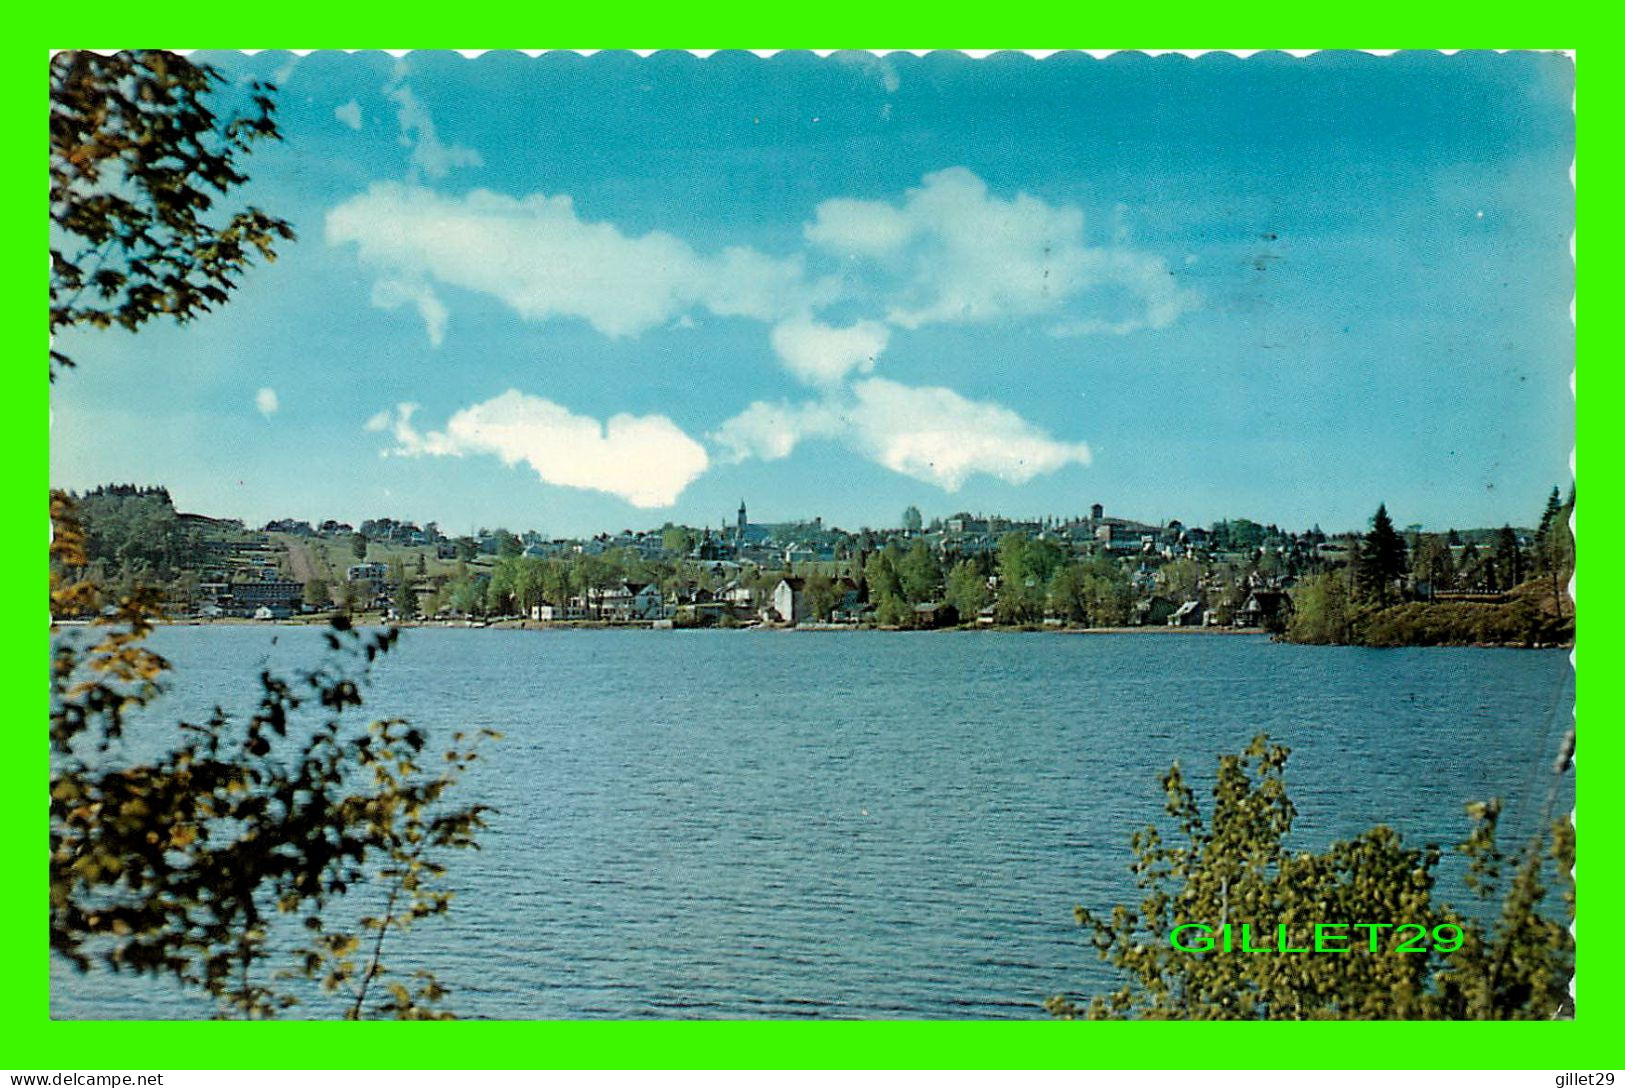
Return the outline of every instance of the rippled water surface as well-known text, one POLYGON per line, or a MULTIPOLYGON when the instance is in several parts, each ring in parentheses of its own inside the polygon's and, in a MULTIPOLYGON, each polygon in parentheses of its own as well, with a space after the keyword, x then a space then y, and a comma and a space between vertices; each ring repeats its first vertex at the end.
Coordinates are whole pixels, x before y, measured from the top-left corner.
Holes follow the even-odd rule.
MULTIPOLYGON (((1277 645, 1259 637, 1169 634, 841 633, 441 630, 410 630, 377 670, 368 710, 408 716, 440 735, 475 725, 506 733, 460 789, 498 808, 480 851, 453 858, 454 909, 416 930, 397 961, 430 965, 454 991, 449 1005, 462 1016, 501 1018, 684 1017, 1033 1018, 1048 994, 1085 991, 1108 980, 1072 919, 1072 906, 1134 901, 1127 835, 1160 815, 1159 774, 1177 758, 1207 787, 1215 758, 1264 730, 1293 748, 1288 779, 1301 816, 1293 837, 1308 849, 1385 821, 1416 841, 1456 842, 1464 831, 1463 802, 1494 795, 1510 798, 1510 829, 1531 830, 1552 789, 1548 767, 1570 718, 1573 684, 1565 652, 1456 649, 1372 650, 1277 645)), ((319 657, 319 631, 300 628, 164 628, 152 640, 177 666, 163 721, 249 704, 260 668, 291 668, 319 657)), ((53 963, 53 1013, 61 1018, 208 1016, 210 1008, 168 984, 72 971, 53 963)), ((1459 899, 1459 868, 1445 869, 1446 895, 1459 899)))

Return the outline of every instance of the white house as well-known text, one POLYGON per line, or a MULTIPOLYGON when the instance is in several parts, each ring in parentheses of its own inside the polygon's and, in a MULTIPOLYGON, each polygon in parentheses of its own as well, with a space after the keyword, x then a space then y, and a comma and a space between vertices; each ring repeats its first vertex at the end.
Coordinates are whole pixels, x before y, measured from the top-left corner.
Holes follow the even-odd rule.
POLYGON ((810 609, 804 595, 805 579, 798 577, 780 578, 773 592, 772 607, 782 622, 792 625, 798 624, 810 616, 810 609))
POLYGON ((649 583, 629 583, 623 582, 607 591, 599 602, 602 615, 604 619, 624 621, 661 619, 668 615, 657 584, 649 583))
POLYGON ((529 614, 532 621, 549 622, 557 622, 569 619, 582 619, 580 607, 568 608, 548 603, 543 603, 531 606, 529 614))

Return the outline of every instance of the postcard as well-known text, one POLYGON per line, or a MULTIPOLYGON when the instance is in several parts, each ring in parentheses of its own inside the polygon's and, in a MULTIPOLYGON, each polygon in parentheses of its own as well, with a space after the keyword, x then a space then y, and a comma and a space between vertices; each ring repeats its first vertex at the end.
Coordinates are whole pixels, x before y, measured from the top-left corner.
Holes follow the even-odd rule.
POLYGON ((61 52, 51 66, 52 694, 50 1013, 55 1020, 327 1019, 638 1020, 1373 1020, 1574 1019, 1574 797, 1574 59, 1560 53, 1081 54, 839 53, 135 53, 61 52))

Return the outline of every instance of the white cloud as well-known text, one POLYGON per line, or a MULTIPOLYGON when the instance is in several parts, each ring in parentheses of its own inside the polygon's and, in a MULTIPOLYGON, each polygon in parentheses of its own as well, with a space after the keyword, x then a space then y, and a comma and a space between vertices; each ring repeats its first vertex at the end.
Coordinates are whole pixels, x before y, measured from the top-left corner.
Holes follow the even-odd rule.
POLYGON ((838 199, 821 202, 803 233, 809 243, 835 255, 872 261, 889 322, 906 330, 937 323, 971 323, 1045 316, 1057 319, 1050 330, 1058 334, 1164 327, 1198 302, 1194 293, 1179 287, 1161 259, 1123 247, 1090 247, 1085 243, 1083 213, 1075 207, 1057 207, 1023 192, 1006 201, 990 193, 985 182, 966 168, 956 167, 925 175, 920 187, 907 191, 900 207, 883 201, 838 199), (1094 291, 1125 294, 1129 311, 1105 316, 1071 312, 1094 291))
POLYGON ((393 416, 383 413, 368 421, 367 430, 392 429, 397 446, 389 452, 399 456, 462 456, 466 454, 493 454, 509 466, 524 462, 547 484, 611 493, 640 508, 671 506, 685 487, 709 467, 705 449, 664 416, 615 415, 605 423, 573 413, 554 402, 510 389, 497 397, 454 412, 443 431, 420 433, 410 424, 417 405, 401 404, 393 416))
POLYGON ((483 160, 476 150, 456 144, 445 144, 440 140, 437 129, 427 109, 415 95, 410 86, 397 80, 384 88, 385 95, 398 104, 397 119, 401 132, 401 145, 412 148, 411 165, 429 179, 440 180, 456 167, 483 165, 483 160))
POLYGON ((768 321, 833 300, 839 288, 833 279, 815 283, 807 282, 804 258, 799 254, 786 258, 775 258, 746 247, 728 247, 715 259, 694 258, 699 267, 693 292, 694 300, 718 316, 736 316, 768 321))
POLYGON ((411 277, 403 279, 387 278, 376 281, 371 292, 372 305, 385 309, 394 309, 404 304, 412 304, 424 322, 431 345, 437 348, 442 344, 449 315, 447 309, 429 284, 420 277, 411 277))
POLYGON ((819 437, 831 438, 840 437, 850 428, 850 422, 832 402, 809 402, 793 405, 783 401, 776 404, 759 401, 751 404, 742 412, 726 421, 707 437, 721 447, 729 460, 735 463, 754 458, 766 461, 780 460, 788 456, 803 439, 819 437))
MULTIPOLYGON (((871 369, 894 329, 914 330, 930 324, 1040 321, 1051 335, 1116 334, 1167 326, 1198 303, 1159 257, 1124 246, 1094 247, 1085 244, 1083 214, 1075 207, 1054 206, 1022 192, 1004 201, 964 167, 930 173, 896 205, 876 200, 832 199, 819 204, 803 232, 810 249, 779 258, 741 245, 706 254, 664 230, 631 235, 612 223, 583 220, 569 195, 512 197, 479 189, 457 196, 436 192, 414 181, 377 183, 333 208, 325 219, 328 243, 356 245, 360 263, 378 276, 372 303, 384 308, 413 304, 437 347, 444 336, 449 314, 435 287, 452 286, 496 298, 526 322, 574 318, 615 339, 692 320, 699 311, 775 324, 772 346, 790 374, 822 388, 871 369), (837 301, 849 304, 852 324, 840 329, 819 318, 819 312, 837 301), (826 253, 843 259, 842 275, 813 275, 808 260, 827 261, 826 253)), ((438 146, 425 116, 417 147, 438 146)), ((420 109, 401 84, 412 111, 420 109)))
POLYGON ((1092 458, 1087 444, 1059 442, 1012 411, 995 403, 968 400, 950 389, 939 387, 911 387, 875 377, 855 384, 858 406, 855 416, 857 443, 873 460, 897 472, 955 492, 970 474, 988 474, 1012 484, 1023 484, 1038 475, 1050 473, 1072 463, 1088 466, 1092 458))
POLYGON ((1106 333, 1120 335, 1146 328, 1163 329, 1200 304, 1197 293, 1180 286, 1162 258, 1129 250, 1090 251, 1086 267, 1095 285, 1122 290, 1139 304, 1113 318, 1094 316, 1068 317, 1052 325, 1049 330, 1056 335, 1106 333))
POLYGON ((916 228, 905 213, 884 202, 841 198, 833 198, 820 203, 815 210, 815 221, 804 226, 803 235, 809 243, 841 256, 885 257, 900 251, 909 241, 916 228))
POLYGON ((353 130, 360 131, 363 124, 363 116, 361 108, 358 102, 353 99, 333 110, 335 118, 353 130))
MULTIPOLYGON (((521 200, 479 189, 460 197, 445 196, 412 184, 378 183, 330 211, 325 224, 328 244, 356 244, 361 262, 377 271, 382 280, 427 285, 431 280, 495 297, 528 322, 565 317, 580 318, 609 337, 636 335, 701 305, 715 315, 777 320, 833 298, 834 282, 807 285, 801 258, 777 259, 746 248, 730 248, 715 257, 704 257, 679 238, 657 230, 634 238, 611 224, 582 221, 570 197, 535 194, 521 200)), ((386 299, 404 294, 389 288, 386 299)))
POLYGON ((256 409, 268 419, 279 410, 279 400, 276 391, 269 387, 263 387, 256 392, 255 399, 256 409))
POLYGON ((805 317, 797 317, 777 325, 770 336, 773 349, 790 372, 808 384, 826 386, 838 383, 851 371, 870 372, 889 341, 890 329, 875 321, 861 321, 847 328, 833 327, 805 317))
POLYGON ((420 405, 409 403, 400 403, 394 411, 384 410, 370 417, 365 426, 365 430, 372 432, 390 431, 397 443, 395 447, 382 451, 384 455, 414 457, 426 455, 443 456, 461 456, 463 451, 457 448, 442 435, 431 434, 426 436, 417 431, 410 422, 420 405))
POLYGON ((1000 404, 970 400, 943 387, 912 387, 873 377, 853 384, 853 399, 839 404, 835 399, 799 404, 756 402, 708 436, 733 460, 776 460, 787 456, 806 438, 832 438, 893 471, 954 493, 970 475, 984 474, 1018 485, 1071 464, 1089 465, 1092 456, 1087 444, 1062 442, 1000 404))

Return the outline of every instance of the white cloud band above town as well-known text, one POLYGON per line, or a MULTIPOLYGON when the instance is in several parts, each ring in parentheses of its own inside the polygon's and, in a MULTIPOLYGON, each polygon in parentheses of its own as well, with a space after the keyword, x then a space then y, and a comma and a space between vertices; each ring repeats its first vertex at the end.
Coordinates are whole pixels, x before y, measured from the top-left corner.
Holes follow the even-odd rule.
MULTIPOLYGON (((607 337, 635 336, 696 311, 773 323, 800 321, 837 302, 873 309, 873 317, 901 329, 1046 318, 1054 334, 1163 328, 1199 304, 1195 292, 1179 286, 1162 258, 1123 246, 1089 246, 1080 209, 1054 206, 1023 192, 1003 201, 968 169, 957 167, 929 174, 900 203, 839 198, 821 202, 802 231, 812 253, 841 265, 841 274, 810 275, 808 251, 777 257, 740 245, 707 255, 664 230, 632 236, 611 223, 583 220, 569 195, 511 197, 479 188, 454 197, 412 183, 378 182, 329 211, 325 225, 329 245, 355 245, 360 263, 386 282, 438 283, 495 297, 525 321, 579 318, 607 337), (1121 312, 1100 316, 1085 311, 1093 293, 1122 299, 1121 312)), ((791 357, 781 354, 793 374, 807 376, 791 357)), ((375 305, 396 305, 388 292, 375 305)), ((436 323, 425 315, 433 339, 436 323)))
POLYGON ((418 406, 406 402, 369 419, 367 430, 392 432, 396 445, 385 454, 408 457, 484 454, 497 456, 506 465, 527 464, 545 484, 607 492, 639 508, 671 506, 685 487, 706 470, 710 462, 705 449, 664 416, 618 414, 603 422, 575 414, 552 401, 511 390, 452 414, 443 431, 419 432, 410 421, 418 406))
POLYGON ((1057 207, 1021 191, 1008 201, 991 194, 985 181, 966 168, 956 167, 927 174, 919 187, 907 191, 900 205, 874 200, 831 199, 820 204, 803 234, 810 244, 863 269, 867 281, 879 284, 887 322, 907 330, 929 325, 997 322, 1049 316, 1060 319, 1050 330, 1057 333, 1163 328, 1198 303, 1194 292, 1178 286, 1162 259, 1124 247, 1091 247, 1085 242, 1083 212, 1075 207, 1057 207), (1120 292, 1130 301, 1126 311, 1094 328, 1074 328, 1068 307, 1102 288, 1120 292))
POLYGON ((713 256, 703 256, 674 235, 655 230, 634 238, 611 224, 582 221, 570 196, 533 194, 520 200, 481 189, 453 198, 419 186, 385 181, 342 203, 326 216, 326 239, 332 245, 355 244, 360 262, 383 280, 426 284, 437 283, 494 297, 526 322, 568 318, 580 319, 608 338, 636 336, 699 308, 716 316, 778 321, 833 299, 834 283, 807 283, 803 257, 773 258, 746 247, 730 247, 713 256))
MULTIPOLYGON (((410 114, 417 140, 411 181, 377 183, 329 211, 325 227, 329 245, 354 247, 360 264, 376 276, 371 301, 381 308, 415 307, 435 348, 443 344, 451 317, 437 284, 497 299, 525 322, 578 319, 612 340, 691 322, 697 314, 767 323, 767 346, 795 382, 820 391, 820 401, 752 403, 708 435, 725 462, 787 458, 804 439, 831 439, 880 466, 952 492, 979 473, 1016 485, 1069 465, 1091 463, 1087 444, 1057 440, 1003 405, 971 400, 946 387, 913 387, 870 375, 895 336, 936 324, 1033 322, 1053 336, 1118 333, 1165 327, 1199 303, 1195 293, 1178 285, 1161 258, 1123 246, 1097 247, 1085 243, 1083 212, 1018 192, 1008 201, 992 193, 981 178, 961 166, 931 173, 898 201, 836 198, 819 203, 802 232, 807 249, 779 257, 738 245, 707 254, 667 231, 628 234, 613 223, 585 221, 569 195, 512 197, 478 188, 457 197, 423 187, 418 176, 443 177, 442 161, 417 162, 434 131, 401 100, 403 134, 410 114), (847 319, 836 323, 820 315, 838 303, 847 319)), ((524 460, 546 483, 604 491, 641 507, 668 505, 712 464, 704 448, 665 416, 615 416, 604 425, 540 398, 513 391, 453 414, 444 432, 416 433, 405 405, 383 425, 396 430, 396 455, 493 453, 510 465, 524 460)))
POLYGON ((771 461, 788 456, 803 438, 833 439, 890 470, 954 493, 972 474, 985 474, 1016 485, 1070 464, 1089 465, 1092 456, 1087 444, 1060 442, 1007 408, 991 402, 972 401, 945 387, 910 387, 880 377, 854 382, 851 398, 798 404, 755 402, 709 436, 733 461, 755 458, 771 461))

